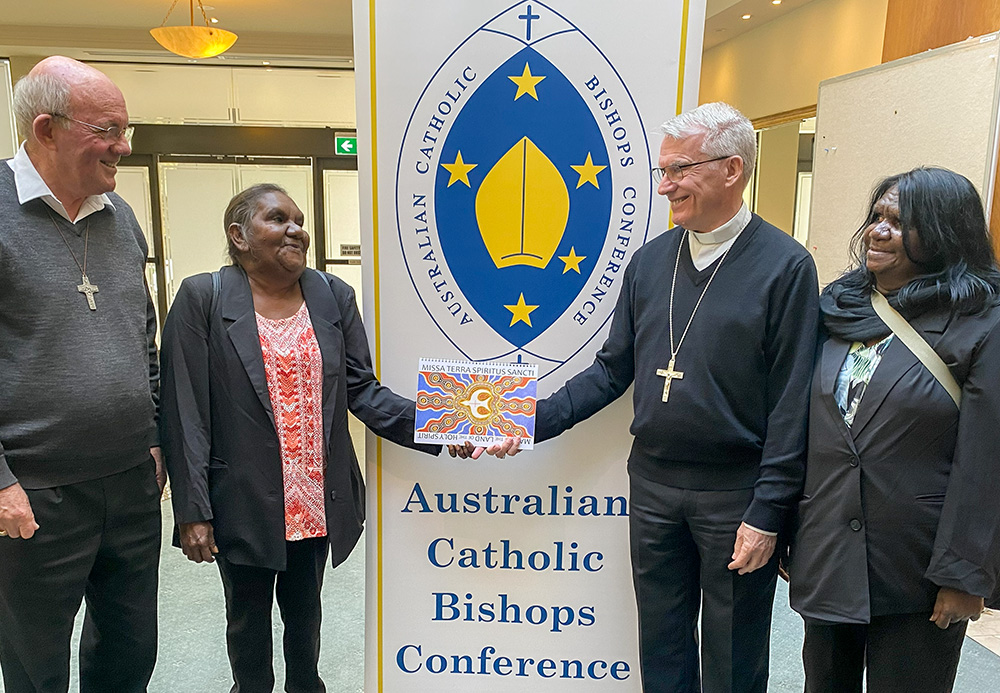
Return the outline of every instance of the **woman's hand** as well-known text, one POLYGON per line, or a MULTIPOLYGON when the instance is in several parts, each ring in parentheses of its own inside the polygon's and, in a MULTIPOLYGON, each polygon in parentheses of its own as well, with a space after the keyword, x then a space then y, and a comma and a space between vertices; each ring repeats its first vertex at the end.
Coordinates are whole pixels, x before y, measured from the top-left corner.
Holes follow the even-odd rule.
POLYGON ((967 620, 977 621, 984 609, 984 598, 972 595, 947 587, 941 587, 938 592, 934 608, 930 620, 942 629, 948 628, 951 624, 967 620))
POLYGON ((179 525, 179 533, 182 550, 189 560, 197 563, 206 562, 211 563, 215 561, 214 555, 218 553, 218 549, 215 543, 213 528, 210 522, 203 522, 183 523, 179 525))
POLYGON ((453 458, 457 457, 461 459, 468 459, 466 458, 477 459, 482 453, 485 448, 475 446, 470 442, 466 442, 462 444, 451 444, 447 445, 449 455, 453 458))
POLYGON ((502 460, 506 456, 515 456, 520 450, 520 437, 513 437, 507 438, 502 442, 493 444, 488 447, 476 446, 469 442, 460 445, 450 444, 447 447, 450 456, 465 459, 470 458, 475 460, 479 458, 484 451, 488 454, 502 460))

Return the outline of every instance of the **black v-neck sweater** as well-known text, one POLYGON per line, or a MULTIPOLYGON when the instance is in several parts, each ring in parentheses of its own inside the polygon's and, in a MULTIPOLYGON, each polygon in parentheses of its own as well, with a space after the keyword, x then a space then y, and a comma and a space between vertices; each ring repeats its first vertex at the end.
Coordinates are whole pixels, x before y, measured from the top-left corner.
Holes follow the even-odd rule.
POLYGON ((677 353, 675 367, 684 377, 672 382, 668 402, 662 402, 664 378, 656 374, 670 361, 669 302, 677 252, 681 252, 674 302, 674 342, 675 348, 706 283, 720 261, 699 272, 693 265, 684 230, 677 226, 641 247, 627 268, 608 338, 590 366, 537 406, 536 441, 552 438, 620 397, 634 381, 634 418, 630 430, 635 437, 629 460, 629 474, 673 487, 700 490, 730 490, 754 487, 754 498, 743 520, 761 530, 777 531, 800 490, 804 472, 807 406, 818 324, 818 282, 814 263, 808 252, 792 238, 755 215, 729 251, 708 290, 677 353))

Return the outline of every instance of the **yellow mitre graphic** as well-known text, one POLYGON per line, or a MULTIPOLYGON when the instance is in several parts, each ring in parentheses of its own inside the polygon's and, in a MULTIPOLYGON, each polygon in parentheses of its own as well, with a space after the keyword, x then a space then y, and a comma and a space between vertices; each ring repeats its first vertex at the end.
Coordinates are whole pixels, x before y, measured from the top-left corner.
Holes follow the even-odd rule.
POLYGON ((496 163, 483 180, 476 195, 476 217, 480 232, 489 253, 497 268, 521 265, 544 268, 554 255, 565 231, 569 216, 570 203, 567 187, 557 168, 529 138, 524 137, 516 144, 496 163))

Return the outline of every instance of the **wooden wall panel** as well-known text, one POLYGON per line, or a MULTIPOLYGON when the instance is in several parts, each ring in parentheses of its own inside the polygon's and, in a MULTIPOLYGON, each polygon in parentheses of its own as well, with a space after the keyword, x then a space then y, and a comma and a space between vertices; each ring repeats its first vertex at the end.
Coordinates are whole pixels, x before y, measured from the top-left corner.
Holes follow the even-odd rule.
MULTIPOLYGON (((882 59, 883 63, 964 40, 971 36, 978 36, 1000 30, 1000 0, 888 0, 882 59)), ((1000 258, 1000 171, 999 169, 994 190, 990 223, 996 254, 1000 258)))
POLYGON ((1000 30, 1000 3, 996 0, 888 0, 882 61, 886 62, 917 53, 961 41, 970 36, 977 36, 1000 30))

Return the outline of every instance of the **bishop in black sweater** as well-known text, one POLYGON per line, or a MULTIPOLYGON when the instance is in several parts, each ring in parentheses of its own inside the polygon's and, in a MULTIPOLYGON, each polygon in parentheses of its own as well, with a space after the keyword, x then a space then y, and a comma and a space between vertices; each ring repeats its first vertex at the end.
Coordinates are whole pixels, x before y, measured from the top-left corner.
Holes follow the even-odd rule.
POLYGON ((630 535, 634 583, 639 611, 640 655, 644 691, 766 691, 769 630, 777 567, 776 536, 799 492, 803 476, 808 396, 818 321, 818 283, 813 259, 792 237, 748 211, 741 198, 756 157, 755 135, 748 120, 726 104, 708 104, 665 123, 658 167, 652 171, 660 194, 669 198, 675 227, 639 249, 626 271, 610 333, 593 364, 537 405, 536 441, 554 437, 617 399, 634 383, 633 445, 628 463, 631 496, 630 535), (700 605, 702 613, 701 653, 697 634, 700 605))

